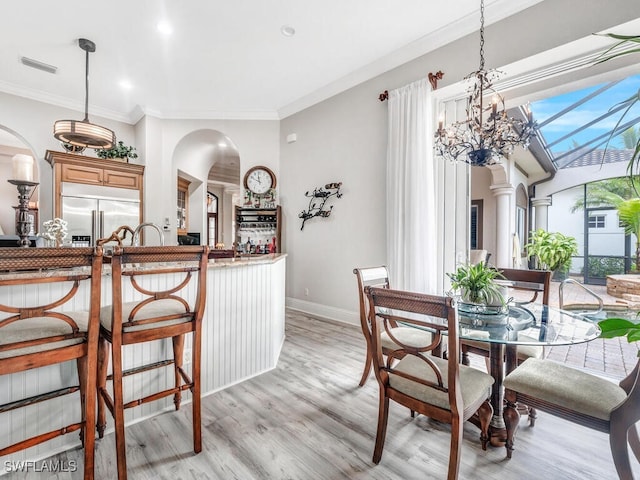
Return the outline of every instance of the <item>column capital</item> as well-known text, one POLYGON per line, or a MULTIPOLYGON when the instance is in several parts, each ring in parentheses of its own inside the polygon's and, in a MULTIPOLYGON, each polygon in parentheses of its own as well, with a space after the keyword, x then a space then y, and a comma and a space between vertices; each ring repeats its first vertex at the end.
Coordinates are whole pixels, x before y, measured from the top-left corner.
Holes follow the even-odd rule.
POLYGON ((496 197, 504 195, 512 195, 515 190, 515 189, 512 184, 506 183, 501 183, 503 184, 498 184, 492 185, 489 187, 490 189, 496 197))
POLYGON ((541 197, 539 198, 533 198, 531 199, 531 203, 533 207, 547 207, 552 205, 552 198, 550 197, 541 197))

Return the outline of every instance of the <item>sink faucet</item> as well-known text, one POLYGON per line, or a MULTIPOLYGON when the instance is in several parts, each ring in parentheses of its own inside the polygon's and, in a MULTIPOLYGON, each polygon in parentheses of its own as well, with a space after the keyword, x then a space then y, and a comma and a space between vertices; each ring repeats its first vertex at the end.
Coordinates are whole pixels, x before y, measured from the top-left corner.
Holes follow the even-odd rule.
POLYGON ((140 231, 145 227, 152 227, 158 232, 161 246, 164 246, 164 236, 162 230, 158 225, 151 222, 147 222, 138 225, 134 230, 131 245, 134 246, 140 246, 139 243, 140 231))

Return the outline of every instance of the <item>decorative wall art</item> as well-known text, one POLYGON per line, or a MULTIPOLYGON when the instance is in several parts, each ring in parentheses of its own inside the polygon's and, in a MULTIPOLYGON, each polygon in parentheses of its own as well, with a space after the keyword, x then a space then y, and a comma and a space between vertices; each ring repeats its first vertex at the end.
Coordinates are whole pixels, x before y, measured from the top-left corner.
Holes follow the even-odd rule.
POLYGON ((343 182, 341 182, 327 184, 323 187, 316 188, 311 192, 305 192, 305 196, 310 198, 308 209, 301 212, 298 217, 302 219, 301 231, 303 229, 306 221, 314 217, 321 217, 325 218, 329 217, 333 208, 333 204, 329 208, 325 208, 325 205, 328 199, 332 197, 341 198, 343 194, 339 192, 343 182))

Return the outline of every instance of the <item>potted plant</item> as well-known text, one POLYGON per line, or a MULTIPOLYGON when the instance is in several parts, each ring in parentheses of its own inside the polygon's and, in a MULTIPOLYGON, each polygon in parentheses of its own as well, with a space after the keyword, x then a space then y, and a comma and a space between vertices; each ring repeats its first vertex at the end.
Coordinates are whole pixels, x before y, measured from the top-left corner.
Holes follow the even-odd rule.
POLYGON ((496 279, 504 278, 499 270, 489 266, 484 262, 480 262, 472 265, 462 265, 458 267, 455 273, 448 273, 453 291, 458 294, 463 302, 492 306, 504 306, 506 302, 503 293, 504 288, 495 282, 496 279))
POLYGON ((99 158, 108 159, 121 159, 124 161, 128 162, 129 159, 135 159, 139 157, 135 151, 135 147, 130 146, 126 146, 122 141, 118 141, 118 143, 109 149, 95 149, 96 153, 99 158))
POLYGON ((554 272, 554 275, 557 279, 558 274, 563 275, 568 271, 572 256, 578 253, 576 238, 557 232, 549 232, 542 229, 531 232, 530 242, 526 245, 527 257, 535 257, 538 269, 545 270, 550 270, 554 272))

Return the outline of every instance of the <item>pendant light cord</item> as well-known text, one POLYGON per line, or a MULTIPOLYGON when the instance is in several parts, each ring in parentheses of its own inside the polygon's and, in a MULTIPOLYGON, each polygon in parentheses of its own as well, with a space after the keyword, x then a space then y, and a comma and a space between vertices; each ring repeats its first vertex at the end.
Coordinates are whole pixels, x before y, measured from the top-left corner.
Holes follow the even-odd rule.
POLYGON ((89 50, 87 50, 89 49, 85 50, 86 56, 86 60, 85 83, 85 114, 84 121, 87 122, 89 121, 88 116, 88 102, 89 80, 89 50))

